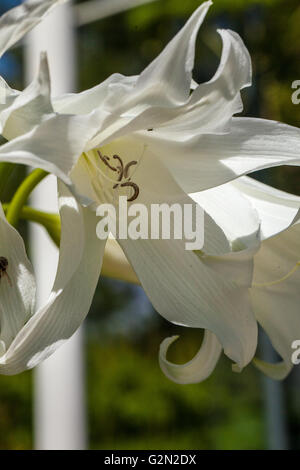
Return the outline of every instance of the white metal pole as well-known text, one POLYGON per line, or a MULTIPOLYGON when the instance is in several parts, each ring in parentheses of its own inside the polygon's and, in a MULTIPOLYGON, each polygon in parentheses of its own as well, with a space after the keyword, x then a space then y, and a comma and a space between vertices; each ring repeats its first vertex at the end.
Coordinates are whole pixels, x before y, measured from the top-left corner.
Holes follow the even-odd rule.
POLYGON ((159 0, 90 0, 74 5, 75 19, 78 26, 83 26, 104 18, 114 15, 145 4, 153 2, 159 0))
MULTIPOLYGON (((61 348, 51 357, 36 369, 35 374, 34 418, 35 428, 35 448, 43 450, 62 449, 68 450, 84 449, 86 445, 86 430, 84 390, 84 368, 83 364, 82 331, 79 331, 61 348)), ((26 77, 28 83, 37 69, 40 52, 46 50, 49 58, 53 95, 74 91, 75 87, 75 29, 73 19, 72 6, 70 2, 59 7, 29 35, 25 53, 26 63, 26 77)), ((58 256, 58 250, 49 238, 44 229, 36 225, 32 225, 31 234, 32 259, 36 274, 38 285, 38 305, 42 304, 48 297, 55 276, 58 256)), ((38 186, 32 194, 32 204, 40 209, 50 211, 57 211, 56 178, 50 175, 38 186)))
MULTIPOLYGON (((265 376, 262 376, 265 402, 265 420, 267 439, 268 450, 287 450, 289 447, 289 439, 287 425, 286 407, 283 382, 273 380, 265 376)), ((266 334, 262 331, 260 336, 262 353, 263 359, 268 362, 272 363, 278 361, 277 355, 272 347, 266 334)))

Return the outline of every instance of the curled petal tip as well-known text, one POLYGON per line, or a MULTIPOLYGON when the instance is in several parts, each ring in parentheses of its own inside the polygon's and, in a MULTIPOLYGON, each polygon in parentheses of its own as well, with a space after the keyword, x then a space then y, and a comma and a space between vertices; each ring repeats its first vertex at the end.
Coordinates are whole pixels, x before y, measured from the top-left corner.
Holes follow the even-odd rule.
POLYGON ((242 368, 237 364, 233 364, 232 367, 232 371, 236 373, 241 373, 243 369, 244 368, 242 368))

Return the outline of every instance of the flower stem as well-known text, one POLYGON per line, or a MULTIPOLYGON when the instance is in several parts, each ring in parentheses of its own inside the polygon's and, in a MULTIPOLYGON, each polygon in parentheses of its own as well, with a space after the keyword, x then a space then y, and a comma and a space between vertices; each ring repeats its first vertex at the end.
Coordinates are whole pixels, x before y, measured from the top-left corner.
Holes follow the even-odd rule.
MULTIPOLYGON (((60 243, 61 223, 59 214, 43 212, 32 208, 28 206, 24 206, 20 213, 20 219, 27 220, 31 222, 35 222, 41 225, 45 228, 55 244, 59 247, 60 243)), ((10 204, 4 203, 2 206, 5 213, 7 214, 10 204)))
POLYGON ((40 169, 36 169, 29 174, 24 180, 19 187, 13 197, 7 211, 6 217, 8 221, 12 226, 16 227, 18 223, 22 209, 26 202, 32 190, 49 174, 45 171, 40 169))

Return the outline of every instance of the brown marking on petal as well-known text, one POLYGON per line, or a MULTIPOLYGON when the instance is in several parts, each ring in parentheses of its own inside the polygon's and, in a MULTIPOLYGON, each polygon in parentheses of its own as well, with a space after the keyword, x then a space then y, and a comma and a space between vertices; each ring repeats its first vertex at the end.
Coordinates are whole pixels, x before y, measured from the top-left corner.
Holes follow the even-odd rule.
POLYGON ((115 154, 114 156, 113 154, 113 158, 119 161, 120 165, 120 166, 117 167, 117 169, 119 173, 118 181, 121 181, 123 179, 124 169, 124 165, 122 160, 119 155, 115 154))
POLYGON ((131 187, 134 191, 132 196, 128 199, 128 202, 134 201, 138 196, 140 191, 137 184, 130 181, 130 178, 122 184, 122 180, 129 177, 129 171, 132 166, 137 165, 138 161, 131 161, 124 166, 122 158, 116 154, 113 155, 113 159, 117 160, 120 164, 116 167, 114 167, 109 163, 110 157, 103 155, 100 150, 96 150, 102 162, 111 170, 119 173, 118 179, 116 184, 114 184, 113 189, 120 187, 118 186, 125 187, 131 187))
POLYGON ((137 165, 138 162, 136 161, 133 161, 129 162, 125 167, 124 172, 124 176, 126 179, 129 175, 129 170, 131 166, 136 165, 137 165))
POLYGON ((139 188, 137 184, 132 182, 128 182, 130 181, 123 183, 122 182, 121 187, 131 187, 134 191, 133 195, 129 198, 126 200, 129 202, 131 202, 138 198, 139 192, 139 188))
POLYGON ((101 160, 107 167, 113 171, 118 171, 118 169, 114 167, 113 167, 107 162, 111 159, 108 156, 102 155, 100 151, 98 149, 97 152, 101 160))

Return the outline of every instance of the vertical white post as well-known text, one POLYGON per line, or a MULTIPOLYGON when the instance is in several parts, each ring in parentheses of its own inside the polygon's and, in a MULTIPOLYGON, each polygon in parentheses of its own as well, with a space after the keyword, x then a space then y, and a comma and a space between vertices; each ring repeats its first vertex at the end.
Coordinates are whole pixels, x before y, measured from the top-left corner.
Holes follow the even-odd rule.
MULTIPOLYGON (((273 380, 265 376, 262 377, 265 402, 265 421, 267 436, 267 440, 268 450, 288 450, 289 446, 289 442, 287 425, 286 406, 283 385, 283 383, 278 381, 273 380)), ((262 353, 263 359, 270 363, 278 361, 278 358, 274 350, 271 345, 266 333, 262 331, 260 336, 262 353)))
MULTIPOLYGON (((35 449, 47 450, 60 449, 68 450, 84 449, 86 445, 86 436, 84 396, 84 376, 82 338, 82 332, 80 331, 51 357, 35 370, 35 395, 34 399, 35 449)), ((74 91, 75 87, 75 31, 72 13, 72 6, 70 2, 59 7, 38 26, 29 36, 25 54, 26 62, 26 78, 29 83, 37 69, 40 52, 46 50, 49 60, 53 95, 74 91)), ((58 251, 42 227, 33 225, 31 229, 31 236, 32 258, 38 282, 37 302, 39 306, 48 298, 55 275, 58 256, 58 251)), ((32 204, 40 209, 48 211, 57 211, 56 177, 49 176, 38 186, 32 194, 32 204)))

